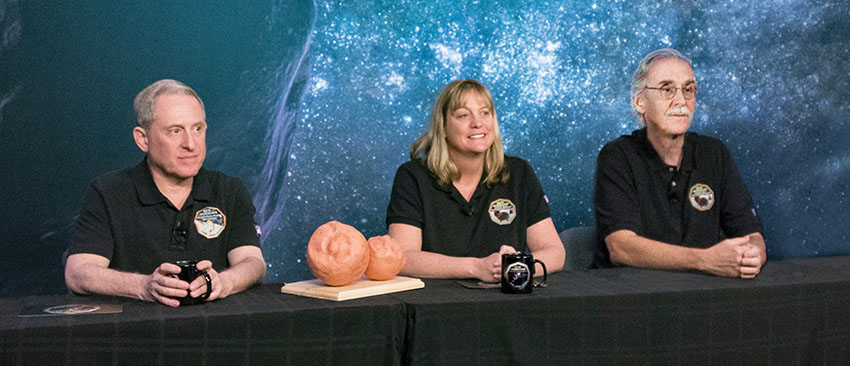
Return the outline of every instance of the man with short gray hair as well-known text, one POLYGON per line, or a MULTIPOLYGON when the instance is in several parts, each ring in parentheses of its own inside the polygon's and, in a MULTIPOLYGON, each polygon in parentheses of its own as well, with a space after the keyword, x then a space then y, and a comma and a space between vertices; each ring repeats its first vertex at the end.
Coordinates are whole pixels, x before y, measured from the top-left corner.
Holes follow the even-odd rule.
POLYGON ((238 179, 202 167, 206 152, 205 137, 207 126, 203 102, 193 89, 175 80, 165 79, 153 83, 138 94, 134 103, 138 124, 133 130, 133 137, 137 145, 146 155, 145 159, 133 168, 107 173, 97 178, 88 190, 83 209, 72 232, 65 269, 66 284, 71 291, 81 294, 102 294, 130 297, 177 307, 187 294, 194 299, 208 295, 207 302, 239 292, 261 281, 265 273, 265 263, 259 244, 259 233, 253 221, 255 209, 247 190, 238 179), (209 292, 203 275, 190 282, 175 278, 182 270, 174 262, 197 259, 196 269, 208 271, 211 283, 209 292))
POLYGON ((766 249, 760 219, 728 149, 720 140, 688 132, 693 116, 698 87, 690 60, 674 48, 652 51, 642 60, 634 73, 631 91, 631 108, 642 128, 606 144, 599 153, 595 189, 595 211, 598 239, 594 262, 596 267, 627 266, 676 270, 697 270, 721 276, 752 278, 758 274, 766 259, 766 249))

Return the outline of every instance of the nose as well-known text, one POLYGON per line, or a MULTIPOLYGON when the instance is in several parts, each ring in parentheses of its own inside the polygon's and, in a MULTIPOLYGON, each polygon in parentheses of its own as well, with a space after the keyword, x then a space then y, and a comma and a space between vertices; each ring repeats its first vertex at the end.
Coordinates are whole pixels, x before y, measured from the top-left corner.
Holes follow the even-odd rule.
POLYGON ((473 113, 471 113, 470 116, 470 127, 475 128, 480 127, 482 124, 482 120, 480 117, 473 113))
POLYGON ((192 151, 196 148, 197 144, 196 139, 198 138, 192 134, 191 131, 186 131, 183 135, 182 143, 181 145, 187 150, 192 151))

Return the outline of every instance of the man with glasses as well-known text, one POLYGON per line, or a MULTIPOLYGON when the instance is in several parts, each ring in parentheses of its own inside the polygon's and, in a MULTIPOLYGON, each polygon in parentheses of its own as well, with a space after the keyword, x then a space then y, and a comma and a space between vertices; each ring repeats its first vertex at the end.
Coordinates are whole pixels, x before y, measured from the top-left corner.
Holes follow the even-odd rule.
POLYGON ((195 298, 207 294, 207 285, 204 277, 200 276, 190 283, 173 277, 182 271, 174 262, 185 260, 200 260, 195 267, 207 271, 211 279, 211 291, 207 301, 226 297, 259 282, 265 274, 265 264, 259 245, 259 235, 253 220, 255 209, 247 190, 238 179, 202 168, 206 150, 205 135, 207 127, 203 103, 194 90, 175 80, 165 79, 153 83, 138 94, 134 103, 138 124, 132 131, 137 145, 147 156, 133 168, 103 174, 93 182, 86 197, 85 204, 72 233, 65 268, 65 282, 71 291, 82 294, 102 294, 130 297, 176 307, 187 294, 195 298))
POLYGON ((752 278, 757 275, 766 259, 766 250, 760 218, 728 150, 720 140, 687 131, 693 116, 698 88, 690 60, 674 49, 662 49, 651 52, 641 61, 633 75, 631 90, 631 108, 642 128, 606 144, 599 153, 595 189, 595 210, 598 240, 594 261, 596 267, 628 266, 660 269, 701 271, 721 276, 752 278))

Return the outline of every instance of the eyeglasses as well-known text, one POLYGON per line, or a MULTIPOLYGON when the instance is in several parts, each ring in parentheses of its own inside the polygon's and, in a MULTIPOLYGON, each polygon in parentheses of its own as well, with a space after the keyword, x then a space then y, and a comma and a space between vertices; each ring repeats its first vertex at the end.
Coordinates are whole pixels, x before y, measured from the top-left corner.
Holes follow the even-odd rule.
POLYGON ((645 87, 645 89, 659 90, 661 97, 665 99, 673 99, 676 95, 679 89, 681 89, 684 99, 693 99, 697 92, 697 85, 688 85, 680 88, 671 86, 653 87, 645 87))

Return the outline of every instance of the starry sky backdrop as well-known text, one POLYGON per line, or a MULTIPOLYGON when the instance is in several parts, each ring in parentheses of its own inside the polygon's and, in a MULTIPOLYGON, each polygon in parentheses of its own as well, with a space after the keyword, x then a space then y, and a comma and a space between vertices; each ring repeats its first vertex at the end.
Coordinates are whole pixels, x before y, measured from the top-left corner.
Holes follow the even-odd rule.
POLYGON ((60 257, 85 188, 99 174, 135 164, 142 156, 131 141, 132 97, 145 86, 158 78, 173 77, 194 87, 205 100, 209 122, 207 167, 240 177, 254 193, 270 282, 295 281, 311 277, 304 259, 307 240, 316 226, 333 219, 356 226, 367 236, 386 234, 384 219, 395 169, 406 160, 411 143, 424 129, 432 103, 443 86, 455 78, 475 78, 489 87, 494 97, 507 153, 530 161, 547 193, 557 230, 593 224, 592 191, 596 154, 604 143, 637 128, 628 105, 630 76, 641 56, 654 49, 673 46, 692 58, 700 88, 692 130, 720 138, 730 149, 764 220, 770 258, 784 258, 850 254, 847 206, 850 167, 850 9, 845 1, 700 1, 429 1, 316 1, 254 2, 250 5, 212 5, 200 2, 161 5, 97 2, 59 6, 0 0, 0 157, 3 242, 0 246, 0 296, 63 291, 60 257))

